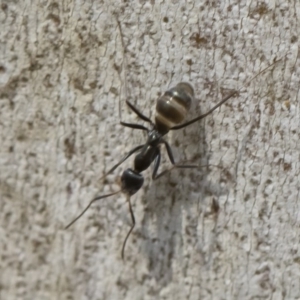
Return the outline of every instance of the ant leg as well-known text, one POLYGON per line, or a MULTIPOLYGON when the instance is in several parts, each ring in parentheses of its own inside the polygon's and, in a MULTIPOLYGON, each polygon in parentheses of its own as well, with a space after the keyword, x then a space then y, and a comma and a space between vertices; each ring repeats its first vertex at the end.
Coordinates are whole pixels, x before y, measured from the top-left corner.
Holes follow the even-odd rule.
POLYGON ((139 124, 129 123, 124 122, 120 121, 120 124, 123 126, 128 127, 134 129, 139 129, 144 130, 148 132, 150 130, 144 126, 139 124))
POLYGON ((164 140, 162 141, 166 148, 168 155, 169 158, 173 166, 174 165, 175 165, 174 157, 172 151, 171 147, 167 141, 164 140))
MULTIPOLYGON (((127 97, 127 80, 126 76, 127 62, 126 58, 125 53, 126 48, 124 43, 123 36, 122 28, 120 22, 116 16, 116 18, 117 24, 121 39, 123 56, 122 69, 126 70, 125 71, 124 73, 125 87, 125 93, 127 97)), ((127 100, 126 99, 126 103, 133 112, 141 119, 153 125, 153 123, 149 118, 144 115, 132 104, 127 100)), ((134 124, 138 126, 136 127, 132 127, 133 124, 125 123, 121 121, 120 123, 124 126, 130 127, 136 129, 149 130, 144 127, 140 125, 136 124, 134 124)), ((119 116, 121 120, 121 111, 120 100, 119 102, 119 116)))
POLYGON ((152 175, 152 180, 155 180, 157 176, 157 172, 160 164, 161 158, 161 154, 159 148, 157 148, 157 152, 156 157, 154 163, 154 167, 152 175))
MULTIPOLYGON (((207 112, 206 113, 195 118, 187 122, 180 125, 175 126, 169 129, 171 130, 175 130, 183 128, 199 120, 204 118, 211 113, 216 109, 221 106, 221 105, 232 97, 238 94, 239 92, 242 88, 238 89, 238 90, 231 93, 222 100, 207 112)), ((254 79, 276 64, 280 61, 287 56, 287 54, 282 57, 276 60, 271 64, 262 70, 254 76, 247 82, 245 86, 249 85, 254 79)))
POLYGON ((200 166, 196 165, 181 165, 175 164, 174 158, 173 156, 172 149, 168 142, 164 140, 163 139, 162 144, 163 142, 167 150, 168 156, 173 166, 175 166, 181 168, 196 168, 200 166))
MULTIPOLYGON (((194 165, 173 165, 172 167, 163 171, 157 175, 155 176, 157 177, 153 178, 155 180, 172 171, 173 169, 178 168, 184 168, 188 169, 197 168, 203 167, 204 166, 194 165)), ((209 165, 204 165, 207 166, 209 165)))
POLYGON ((185 127, 194 123, 195 122, 204 118, 213 112, 213 111, 219 107, 225 102, 235 95, 238 94, 238 91, 231 92, 228 96, 223 99, 217 104, 207 112, 187 122, 180 125, 175 126, 169 129, 172 130, 177 130, 185 127))
POLYGON ((198 168, 202 166, 196 165, 189 165, 175 164, 174 158, 171 147, 170 146, 167 141, 163 140, 162 141, 162 142, 165 146, 167 150, 168 156, 173 166, 169 169, 165 170, 158 174, 157 173, 160 162, 160 158, 161 158, 160 152, 158 152, 155 162, 154 169, 152 177, 153 180, 155 180, 161 177, 175 168, 198 168))
MULTIPOLYGON (((155 180, 167 173, 174 169, 175 168, 199 168, 199 165, 187 165, 175 164, 174 161, 173 156, 171 151, 170 154, 171 154, 169 157, 171 161, 173 166, 169 169, 163 171, 157 175, 157 173, 160 163, 161 159, 161 155, 159 149, 158 152, 157 152, 154 164, 154 169, 152 175, 152 179, 155 180)), ((169 150, 171 149, 169 145, 169 150)), ((169 155, 169 152, 168 153, 169 155)))
MULTIPOLYGON (((149 132, 149 129, 144 126, 139 124, 129 123, 121 121, 120 120, 120 124, 123 126, 128 127, 133 129, 137 129, 144 130, 148 132, 149 132)), ((152 121, 147 117, 142 114, 142 113, 138 111, 138 109, 133 106, 129 101, 126 101, 127 105, 138 115, 138 117, 145 121, 149 122, 152 126, 153 125, 152 121)))
POLYGON ((212 166, 217 167, 222 169, 222 167, 221 166, 209 164, 205 165, 185 165, 187 164, 181 165, 182 164, 177 164, 175 165, 174 165, 170 168, 165 170, 157 175, 154 179, 155 180, 170 172, 174 169, 177 168, 186 169, 199 168, 212 166))
MULTIPOLYGON (((167 150, 168 156, 173 166, 180 166, 175 164, 174 155, 173 157, 172 149, 168 142, 164 140, 162 140, 162 142, 165 146, 167 150)), ((198 165, 187 165, 186 164, 187 168, 191 168, 193 166, 198 167, 198 165)), ((183 168, 186 166, 184 165, 179 165, 183 168)))
POLYGON ((109 174, 111 173, 127 159, 133 154, 144 147, 144 145, 141 145, 136 147, 130 151, 123 157, 121 161, 120 161, 115 165, 101 177, 101 179, 105 177, 109 174))
POLYGON ((132 104, 127 100, 126 99, 126 103, 133 112, 141 119, 145 121, 151 123, 149 124, 153 125, 153 123, 149 118, 144 115, 132 104))
POLYGON ((135 226, 135 219, 131 204, 130 199, 129 195, 128 197, 127 195, 127 200, 129 205, 129 209, 132 221, 132 225, 124 240, 122 248, 121 253, 122 260, 124 260, 124 255, 126 243, 132 231, 135 226))

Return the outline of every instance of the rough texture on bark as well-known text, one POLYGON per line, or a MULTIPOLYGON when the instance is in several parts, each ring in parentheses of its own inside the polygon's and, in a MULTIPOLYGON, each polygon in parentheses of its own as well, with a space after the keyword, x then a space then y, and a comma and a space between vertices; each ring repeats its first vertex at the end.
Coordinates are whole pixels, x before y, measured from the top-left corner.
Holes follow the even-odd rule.
MULTIPOLYGON (((0 10, 1 33, 0 54, 1 151, 0 198, 0 298, 5 300, 26 299, 246 299, 300 299, 299 202, 299 82, 300 78, 298 52, 300 1, 244 1, 71 1, 2 1, 0 10), (196 96, 189 118, 206 111, 232 91, 241 89, 239 94, 202 121, 168 135, 176 161, 189 161, 210 166, 192 170, 174 170, 155 182, 151 182, 151 170, 144 172, 145 186, 131 199, 136 219, 136 225, 128 241, 123 262, 120 254, 123 241, 131 225, 131 221, 125 196, 121 194, 96 202, 83 217, 66 231, 65 226, 78 215, 94 196, 119 190, 119 177, 123 170, 132 166, 132 157, 105 179, 100 179, 128 150, 146 141, 143 132, 120 126, 119 103, 121 107, 123 122, 142 122, 124 105, 127 98, 145 114, 154 117, 156 98, 179 81, 187 81, 194 85, 196 96), (277 59, 284 58, 249 83, 250 79, 277 59)), ((161 170, 171 167, 163 147, 163 162, 161 170)))

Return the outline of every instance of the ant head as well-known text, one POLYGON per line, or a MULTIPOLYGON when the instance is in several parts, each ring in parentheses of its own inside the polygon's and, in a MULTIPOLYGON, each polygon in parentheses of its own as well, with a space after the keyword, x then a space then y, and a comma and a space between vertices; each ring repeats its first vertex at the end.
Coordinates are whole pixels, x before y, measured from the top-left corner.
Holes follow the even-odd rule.
POLYGON ((128 169, 124 171, 121 177, 122 189, 122 191, 126 194, 131 196, 132 195, 136 193, 142 186, 144 182, 144 179, 142 175, 131 169, 128 169))

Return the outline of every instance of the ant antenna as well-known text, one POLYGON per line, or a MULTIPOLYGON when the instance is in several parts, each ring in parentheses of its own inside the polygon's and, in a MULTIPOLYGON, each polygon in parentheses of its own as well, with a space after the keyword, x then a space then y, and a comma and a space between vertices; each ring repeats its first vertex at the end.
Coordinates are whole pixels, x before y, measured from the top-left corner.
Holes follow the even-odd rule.
POLYGON ((92 199, 85 209, 72 221, 64 228, 67 229, 73 225, 90 207, 93 203, 104 198, 106 198, 121 192, 122 191, 119 191, 115 192, 101 196, 95 197, 97 198, 92 199))
POLYGON ((128 239, 131 233, 135 226, 135 219, 131 204, 130 197, 131 196, 127 195, 126 199, 128 203, 129 207, 130 215, 131 215, 132 223, 131 227, 126 236, 122 246, 121 255, 123 262, 124 260, 125 247, 128 239))

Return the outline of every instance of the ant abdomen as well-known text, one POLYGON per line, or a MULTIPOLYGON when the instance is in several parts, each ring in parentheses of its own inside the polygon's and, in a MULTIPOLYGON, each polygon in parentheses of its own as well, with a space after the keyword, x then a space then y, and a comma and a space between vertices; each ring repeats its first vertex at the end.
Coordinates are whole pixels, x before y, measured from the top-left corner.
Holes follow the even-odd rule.
POLYGON ((155 120, 156 128, 160 133, 167 133, 170 129, 176 125, 180 124, 186 117, 189 110, 191 106, 192 101, 194 97, 194 91, 192 86, 188 83, 184 82, 180 82, 179 84, 165 92, 162 96, 157 99, 155 120))

